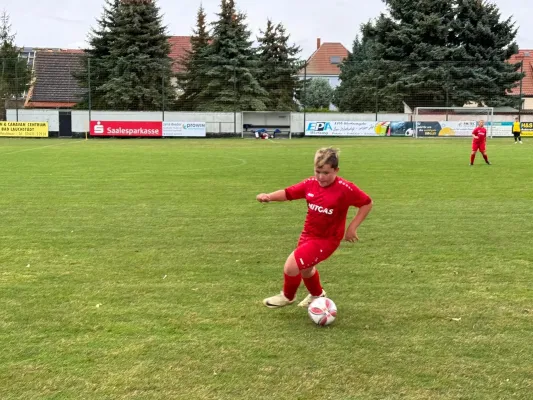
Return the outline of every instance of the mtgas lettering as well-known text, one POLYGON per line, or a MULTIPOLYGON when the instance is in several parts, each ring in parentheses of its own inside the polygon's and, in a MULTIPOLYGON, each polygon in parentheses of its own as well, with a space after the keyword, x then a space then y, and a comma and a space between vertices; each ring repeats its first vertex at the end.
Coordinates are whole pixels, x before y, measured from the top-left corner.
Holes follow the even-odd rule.
POLYGON ((309 209, 323 214, 332 215, 334 210, 335 209, 331 209, 325 208, 324 207, 309 203, 308 205, 309 209))

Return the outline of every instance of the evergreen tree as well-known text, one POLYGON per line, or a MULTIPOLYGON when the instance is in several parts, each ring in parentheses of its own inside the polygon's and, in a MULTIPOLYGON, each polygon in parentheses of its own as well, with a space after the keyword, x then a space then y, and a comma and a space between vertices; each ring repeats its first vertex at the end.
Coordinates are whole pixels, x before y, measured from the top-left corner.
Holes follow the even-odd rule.
POLYGON ((257 56, 252 48, 252 43, 249 39, 250 34, 245 23, 246 15, 236 11, 234 0, 222 0, 220 13, 217 14, 218 20, 214 23, 212 43, 206 48, 205 59, 205 68, 207 76, 207 80, 200 95, 204 100, 197 110, 208 111, 261 111, 267 109, 265 104, 268 100, 268 94, 260 85, 257 79, 260 72, 257 56))
POLYGON ((14 43, 15 35, 11 33, 10 17, 5 10, 0 17, 0 107, 2 114, 5 107, 5 101, 14 98, 20 98, 29 86, 31 78, 31 72, 28 67, 25 59, 19 58, 20 50, 14 43))
POLYGON ((268 20, 266 30, 261 32, 262 36, 258 38, 259 44, 259 56, 261 71, 259 82, 262 87, 268 92, 269 97, 266 104, 268 110, 285 111, 289 111, 296 110, 298 107, 295 101, 296 94, 301 88, 302 82, 297 75, 299 70, 303 67, 304 63, 295 56, 301 51, 299 47, 289 44, 289 36, 286 32, 282 24, 274 25, 271 20, 268 20))
POLYGON ((336 88, 333 101, 340 111, 361 112, 394 111, 400 111, 402 99, 402 95, 395 86, 404 76, 397 62, 384 60, 383 54, 388 51, 388 44, 383 43, 388 34, 395 28, 396 24, 389 18, 381 14, 374 24, 369 22, 361 26, 362 38, 356 37, 352 50, 340 66, 341 72, 340 76, 341 84, 336 88))
POLYGON ((193 111, 199 109, 204 100, 201 96, 203 87, 207 84, 208 80, 206 73, 206 50, 209 45, 210 38, 206 23, 206 15, 202 6, 198 9, 196 28, 193 32, 194 34, 191 38, 191 51, 188 51, 184 58, 179 61, 183 68, 184 72, 178 74, 178 87, 182 92, 177 103, 177 109, 193 111))
POLYGON ((158 7, 155 0, 121 0, 115 20, 116 27, 111 31, 110 52, 104 64, 109 69, 109 78, 101 87, 104 102, 107 109, 140 110, 159 110, 172 106, 175 100, 175 91, 171 84, 172 70, 172 61, 170 57, 170 46, 158 7))
POLYGON ((91 29, 88 40, 90 47, 85 50, 85 54, 81 61, 82 65, 80 72, 75 75, 80 86, 86 90, 81 100, 76 107, 85 109, 89 107, 89 95, 92 109, 106 109, 106 104, 104 100, 105 91, 102 91, 102 85, 108 81, 110 76, 110 69, 106 63, 109 61, 111 45, 113 39, 113 35, 116 30, 116 20, 119 12, 120 0, 105 0, 104 10, 101 18, 97 20, 97 27, 91 29))
MULTIPOLYGON (((377 68, 382 67, 381 63, 372 59, 373 43, 368 34, 364 34, 363 39, 356 37, 353 44, 352 50, 341 64, 340 67, 341 72, 339 76, 341 83, 335 90, 333 99, 333 103, 342 111, 359 112, 368 112, 375 111, 375 102, 373 101, 377 96, 382 97, 377 93, 379 80, 380 75, 375 73, 377 68)), ((369 25, 368 29, 373 28, 369 25)))
POLYGON ((452 81, 456 89, 451 93, 456 103, 462 104, 468 101, 474 102, 481 106, 502 106, 506 105, 518 107, 519 99, 507 94, 523 76, 519 72, 520 64, 511 64, 506 61, 513 55, 518 53, 518 47, 515 41, 517 31, 511 19, 501 20, 501 15, 496 5, 492 3, 479 0, 457 0, 457 16, 453 26, 457 43, 461 51, 460 58, 467 66, 455 71, 452 81))
MULTIPOLYGON (((445 0, 418 0, 409 6, 405 0, 386 0, 394 23, 394 27, 382 43, 388 46, 386 60, 390 61, 397 73, 388 76, 385 87, 386 90, 400 91, 403 96, 403 101, 412 107, 423 106, 444 106, 446 102, 447 85, 449 77, 450 61, 454 51, 452 23, 455 16, 453 1, 445 0)), ((403 105, 397 104, 397 110, 401 110, 403 105)))
POLYGON ((361 97, 373 87, 377 88, 376 97, 380 102, 380 110, 399 111, 403 109, 403 101, 413 108, 420 106, 461 106, 472 101, 482 104, 501 104, 509 101, 506 92, 521 78, 516 72, 519 66, 507 64, 506 60, 518 49, 513 41, 516 33, 510 20, 501 22, 496 6, 476 0, 385 0, 389 12, 388 16, 382 14, 374 23, 368 23, 363 27, 361 44, 367 45, 364 54, 358 49, 354 48, 358 53, 345 62, 341 69, 343 73, 342 82, 335 99, 342 110, 362 108, 361 97), (364 68, 349 66, 348 63, 360 63, 364 68))

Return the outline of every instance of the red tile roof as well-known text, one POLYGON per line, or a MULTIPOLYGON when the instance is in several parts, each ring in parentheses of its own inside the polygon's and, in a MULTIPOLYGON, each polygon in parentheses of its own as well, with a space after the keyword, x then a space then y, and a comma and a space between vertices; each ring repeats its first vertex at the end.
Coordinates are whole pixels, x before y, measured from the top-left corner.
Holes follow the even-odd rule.
POLYGON ((173 72, 176 73, 181 72, 183 69, 179 62, 182 58, 186 56, 188 51, 192 50, 191 40, 191 36, 173 36, 169 38, 169 42, 171 46, 171 51, 170 56, 173 60, 173 72))
POLYGON ((29 102, 24 106, 27 108, 72 108, 78 103, 70 102, 51 102, 44 101, 40 102, 29 102))
POLYGON ((340 43, 325 42, 319 46, 319 48, 312 54, 308 60, 307 71, 307 75, 334 75, 336 76, 340 74, 340 69, 338 64, 332 64, 331 57, 340 57, 340 61, 344 60, 348 55, 348 50, 340 43))
POLYGON ((81 49, 60 49, 61 54, 62 53, 77 54, 84 54, 85 52, 85 50, 81 49))
MULTIPOLYGON (((510 63, 517 63, 523 61, 523 71, 525 75, 522 82, 522 94, 525 96, 533 96, 533 50, 520 50, 518 54, 512 56, 509 60, 510 63)), ((520 86, 518 86, 510 92, 515 95, 520 95, 520 86)))

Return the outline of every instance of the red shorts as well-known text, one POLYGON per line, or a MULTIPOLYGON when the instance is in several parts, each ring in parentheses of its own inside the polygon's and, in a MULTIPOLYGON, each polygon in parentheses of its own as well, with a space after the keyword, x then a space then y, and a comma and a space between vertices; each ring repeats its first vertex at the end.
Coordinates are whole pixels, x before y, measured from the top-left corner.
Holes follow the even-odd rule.
POLYGON ((325 239, 318 239, 301 237, 298 243, 298 245, 294 253, 297 264, 300 270, 310 268, 325 260, 331 256, 340 245, 340 241, 325 239))
POLYGON ((473 141, 472 144, 472 151, 475 151, 473 152, 480 150, 478 151, 485 152, 486 150, 486 142, 484 141, 478 142, 480 141, 473 141))

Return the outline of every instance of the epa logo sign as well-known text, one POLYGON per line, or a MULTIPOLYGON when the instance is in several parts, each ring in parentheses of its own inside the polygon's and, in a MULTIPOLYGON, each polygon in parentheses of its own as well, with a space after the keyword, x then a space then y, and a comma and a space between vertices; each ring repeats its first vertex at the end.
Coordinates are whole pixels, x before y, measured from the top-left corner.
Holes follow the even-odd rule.
POLYGON ((320 132, 327 131, 331 131, 333 130, 330 122, 309 122, 308 126, 307 127, 307 131, 315 131, 320 132))

